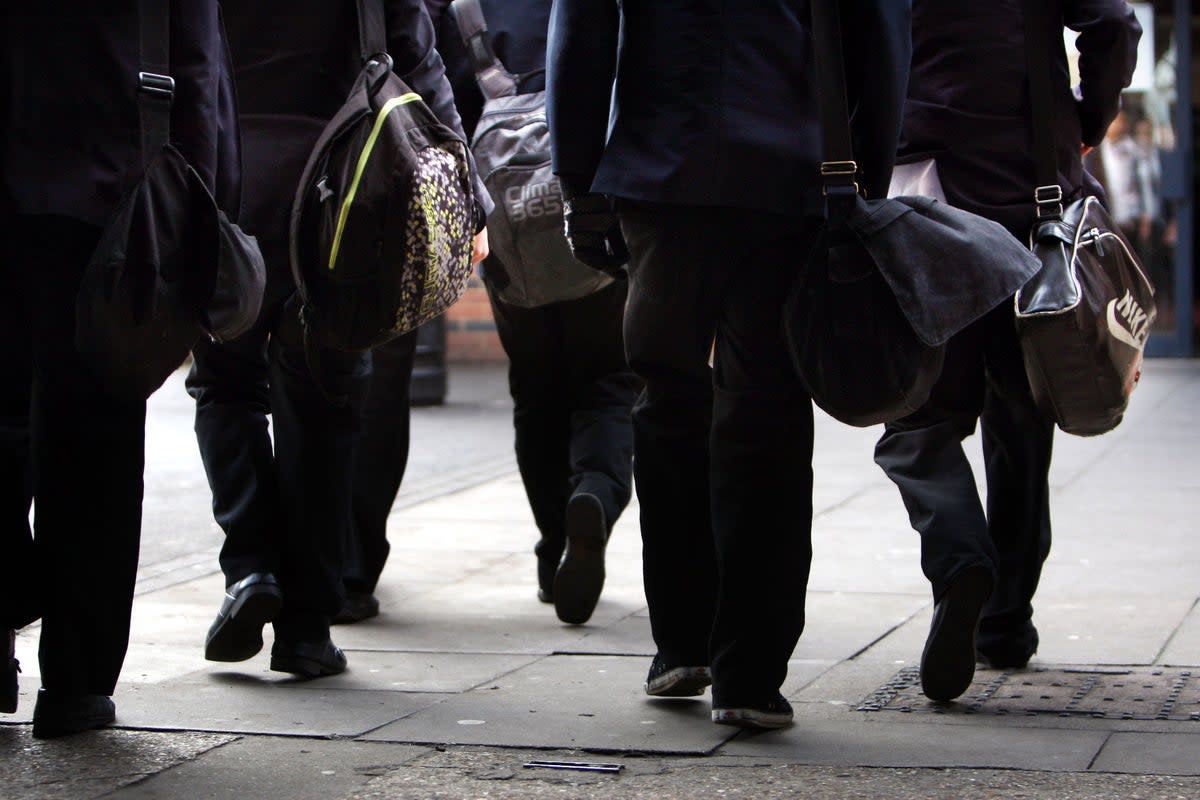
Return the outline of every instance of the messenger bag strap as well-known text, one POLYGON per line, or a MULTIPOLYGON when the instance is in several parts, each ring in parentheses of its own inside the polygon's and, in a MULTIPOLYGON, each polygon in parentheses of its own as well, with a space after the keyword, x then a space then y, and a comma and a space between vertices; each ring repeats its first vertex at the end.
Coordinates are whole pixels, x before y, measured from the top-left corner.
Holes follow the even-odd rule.
POLYGON ((838 0, 813 0, 811 7, 816 85, 823 146, 823 158, 820 168, 826 219, 835 222, 844 222, 854 206, 859 189, 857 182, 858 165, 854 159, 849 113, 838 0))
POLYGON ((480 89, 486 100, 515 95, 518 89, 518 77, 508 72, 493 50, 480 0, 452 0, 450 10, 455 19, 480 89))
POLYGON ((356 0, 358 22, 359 44, 361 58, 364 65, 371 61, 373 56, 387 53, 386 17, 384 0, 356 0))
POLYGON ((1034 159, 1036 187, 1034 197, 1038 220, 1061 219, 1063 212, 1063 191, 1058 179, 1057 157, 1052 133, 1053 129, 1054 109, 1051 81, 1051 43, 1048 37, 1052 22, 1047 18, 1045 0, 1023 0, 1025 47, 1031 109, 1032 153, 1034 159))
POLYGON ((163 0, 139 0, 139 49, 138 104, 143 166, 147 168, 153 159, 170 140, 170 114, 174 95, 175 83, 169 72, 170 57, 169 52, 169 4, 163 0))

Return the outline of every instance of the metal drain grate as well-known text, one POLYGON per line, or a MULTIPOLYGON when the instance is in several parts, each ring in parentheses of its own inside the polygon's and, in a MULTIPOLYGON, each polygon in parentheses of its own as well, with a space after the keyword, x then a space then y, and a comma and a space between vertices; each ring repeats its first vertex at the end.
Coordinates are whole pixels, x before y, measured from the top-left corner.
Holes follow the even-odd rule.
POLYGON ((1110 719, 1200 721, 1200 670, 1152 668, 1041 668, 1023 671, 977 671, 974 683, 954 705, 934 703, 921 694, 918 667, 906 667, 857 706, 859 711, 897 711, 913 713, 944 713, 953 707, 964 713, 1076 716, 1110 719))

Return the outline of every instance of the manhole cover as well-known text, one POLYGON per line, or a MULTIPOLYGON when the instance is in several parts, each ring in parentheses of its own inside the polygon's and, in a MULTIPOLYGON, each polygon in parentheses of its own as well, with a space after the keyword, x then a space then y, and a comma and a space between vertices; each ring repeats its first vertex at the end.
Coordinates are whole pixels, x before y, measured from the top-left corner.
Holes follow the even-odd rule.
POLYGON ((1075 716, 1115 719, 1200 721, 1200 670, 1146 668, 1044 668, 1022 671, 978 671, 969 690, 952 706, 931 702, 921 693, 918 667, 907 667, 858 705, 859 711, 898 711, 914 713, 943 713, 953 706, 966 713, 1075 716))

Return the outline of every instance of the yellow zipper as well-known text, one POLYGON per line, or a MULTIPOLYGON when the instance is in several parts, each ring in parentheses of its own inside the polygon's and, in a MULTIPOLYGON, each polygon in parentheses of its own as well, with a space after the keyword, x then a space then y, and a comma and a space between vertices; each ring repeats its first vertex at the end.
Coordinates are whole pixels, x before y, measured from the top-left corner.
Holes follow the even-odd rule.
POLYGON ((388 114, 398 106, 421 100, 418 94, 410 92, 387 101, 378 113, 374 124, 358 160, 352 182, 348 194, 344 199, 340 210, 329 260, 328 269, 334 270, 346 221, 369 157, 388 114))

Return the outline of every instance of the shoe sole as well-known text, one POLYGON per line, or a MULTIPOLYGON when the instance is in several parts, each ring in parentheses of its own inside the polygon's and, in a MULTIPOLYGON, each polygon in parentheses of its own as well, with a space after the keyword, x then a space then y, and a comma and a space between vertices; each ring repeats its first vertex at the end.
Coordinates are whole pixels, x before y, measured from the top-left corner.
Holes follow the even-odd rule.
POLYGON ((754 709, 712 709, 712 719, 714 723, 748 729, 764 729, 769 730, 785 728, 793 724, 793 713, 775 713, 759 711, 754 709))
POLYGON ((646 694, 653 697, 692 697, 702 695, 711 683, 711 673, 707 667, 677 667, 644 684, 644 689, 646 694))
POLYGON ((310 679, 340 674, 346 671, 346 665, 331 667, 321 660, 298 657, 290 657, 286 658, 272 655, 269 668, 273 671, 291 674, 310 679))
POLYGON ((105 727, 115 722, 115 707, 100 713, 74 716, 69 721, 65 720, 43 717, 39 718, 35 710, 32 734, 34 738, 43 739, 52 739, 105 727))
POLYGON ((264 584, 248 588, 235 602, 224 619, 218 621, 206 639, 205 660, 220 662, 236 662, 248 660, 260 652, 263 646, 262 628, 275 619, 282 605, 282 595, 278 587, 264 584))
POLYGON ((553 600, 557 616, 562 622, 576 625, 586 623, 594 612, 605 581, 605 567, 604 563, 607 534, 606 522, 603 509, 598 499, 590 495, 577 495, 568 503, 565 516, 566 545, 563 559, 555 575, 553 590, 553 600))
POLYGON ((992 578, 990 572, 980 567, 968 567, 962 571, 949 588, 944 599, 945 611, 937 628, 931 631, 922 654, 920 669, 922 691, 929 699, 940 702, 949 702, 962 695, 970 686, 974 676, 976 661, 975 637, 982 610, 992 591, 992 578))

